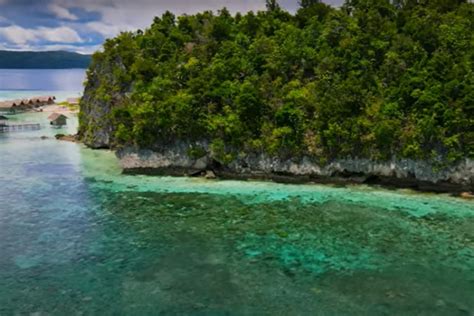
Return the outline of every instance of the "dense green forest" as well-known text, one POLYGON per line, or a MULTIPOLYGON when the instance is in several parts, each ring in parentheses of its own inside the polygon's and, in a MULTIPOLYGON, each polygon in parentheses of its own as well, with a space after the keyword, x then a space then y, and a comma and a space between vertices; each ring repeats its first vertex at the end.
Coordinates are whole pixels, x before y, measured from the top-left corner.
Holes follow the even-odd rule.
POLYGON ((76 53, 63 51, 32 52, 4 51, 0 51, 0 68, 7 69, 54 69, 77 68, 86 68, 89 66, 91 59, 91 55, 84 55, 76 53))
MULTIPOLYGON (((325 162, 335 158, 356 157, 384 160, 394 157, 450 162, 474 155, 474 5, 465 0, 349 0, 340 8, 331 7, 316 0, 302 0, 298 11, 294 15, 282 10, 276 1, 267 1, 267 11, 232 15, 225 8, 217 13, 207 12, 177 17, 168 12, 154 20, 150 28, 120 35, 106 42, 104 51, 94 54, 86 91, 94 99, 108 104, 113 109, 107 117, 111 124, 114 146, 135 145, 144 148, 153 148, 154 144, 182 140, 209 140, 215 156, 226 162, 239 152, 262 152, 282 157, 309 155, 325 162), (118 103, 116 95, 124 96, 118 103)), ((95 124, 82 113, 80 130, 82 135, 95 124)))

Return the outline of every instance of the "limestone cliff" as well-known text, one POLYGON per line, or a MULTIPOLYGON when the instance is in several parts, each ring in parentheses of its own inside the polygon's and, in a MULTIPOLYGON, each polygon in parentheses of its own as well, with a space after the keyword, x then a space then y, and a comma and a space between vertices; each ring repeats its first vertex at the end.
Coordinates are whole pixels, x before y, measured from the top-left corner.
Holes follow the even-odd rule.
POLYGON ((114 107, 119 107, 127 98, 127 93, 130 89, 130 84, 117 83, 118 79, 113 74, 113 67, 125 68, 120 59, 116 59, 113 63, 93 63, 88 71, 88 76, 83 97, 81 98, 79 120, 80 120, 79 135, 80 139, 88 146, 95 149, 107 148, 111 148, 114 128, 111 116, 114 107))
POLYGON ((262 154, 241 155, 230 163, 224 164, 218 162, 204 142, 197 144, 179 142, 172 146, 157 147, 153 150, 139 149, 130 147, 122 149, 116 153, 125 172, 144 174, 200 175, 204 175, 206 170, 211 170, 220 177, 269 179, 273 180, 291 182, 327 182, 379 184, 438 192, 453 192, 474 191, 474 160, 466 159, 452 166, 439 168, 428 162, 405 159, 393 159, 389 161, 378 162, 365 159, 341 159, 335 160, 323 166, 310 157, 306 156, 301 158, 283 159, 262 154), (197 145, 206 148, 206 153, 199 157, 192 157, 187 153, 197 145))

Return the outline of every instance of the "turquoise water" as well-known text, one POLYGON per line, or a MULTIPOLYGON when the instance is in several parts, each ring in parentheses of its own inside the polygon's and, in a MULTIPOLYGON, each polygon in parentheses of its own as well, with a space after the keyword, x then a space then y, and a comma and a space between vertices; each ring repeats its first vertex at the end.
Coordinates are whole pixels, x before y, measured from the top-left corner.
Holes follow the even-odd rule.
POLYGON ((474 203, 445 195, 419 194, 409 191, 392 191, 361 186, 337 187, 314 185, 288 185, 260 182, 223 181, 183 178, 135 176, 122 175, 112 152, 93 151, 76 144, 56 141, 52 136, 57 133, 74 132, 76 125, 74 117, 66 131, 48 127, 45 113, 15 115, 14 120, 40 121, 43 127, 40 131, 0 135, 0 315, 65 315, 235 315, 472 315, 474 311, 474 203))
POLYGON ((83 89, 83 84, 86 74, 86 69, 0 69, 0 101, 27 98, 40 95, 55 95, 58 101, 64 101, 70 97, 77 97, 81 96, 83 89))

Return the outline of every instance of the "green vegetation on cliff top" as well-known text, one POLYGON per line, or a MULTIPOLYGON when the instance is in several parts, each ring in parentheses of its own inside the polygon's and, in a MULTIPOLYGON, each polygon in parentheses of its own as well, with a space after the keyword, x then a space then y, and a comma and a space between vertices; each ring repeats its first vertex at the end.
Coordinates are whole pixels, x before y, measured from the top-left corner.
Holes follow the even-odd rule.
POLYGON ((474 4, 461 0, 397 0, 349 0, 340 8, 333 8, 315 0, 303 0, 296 15, 283 11, 275 1, 268 1, 266 12, 231 15, 225 8, 216 14, 209 12, 177 17, 168 12, 156 19, 148 30, 124 33, 106 42, 104 51, 94 54, 82 105, 80 132, 86 140, 99 128, 111 129, 112 146, 135 145, 143 148, 175 140, 211 140, 213 151, 226 158, 230 149, 242 152, 263 152, 280 156, 310 155, 326 161, 338 157, 364 157, 374 159, 404 158, 425 159, 440 159, 449 162, 474 155, 474 4), (90 113, 98 113, 97 104, 112 109, 94 118, 90 113))

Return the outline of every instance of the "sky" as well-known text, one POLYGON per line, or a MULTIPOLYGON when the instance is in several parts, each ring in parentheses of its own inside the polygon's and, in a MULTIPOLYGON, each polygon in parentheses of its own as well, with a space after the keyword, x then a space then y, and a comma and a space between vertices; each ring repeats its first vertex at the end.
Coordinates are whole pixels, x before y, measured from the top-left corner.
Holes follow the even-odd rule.
MULTIPOLYGON (((265 8, 265 0, 103 0, 0 0, 0 50, 31 50, 35 51, 56 50, 65 50, 83 53, 91 53, 99 49, 106 38, 112 37, 123 31, 143 29, 151 25, 153 18, 168 10, 178 15, 185 13, 190 14, 206 10, 218 10, 226 6, 232 12, 258 11, 265 8)), ((298 0, 279 0, 280 5, 289 11, 295 11, 298 6, 298 0)), ((344 0, 325 0, 325 2, 336 6, 341 4, 344 0)))

